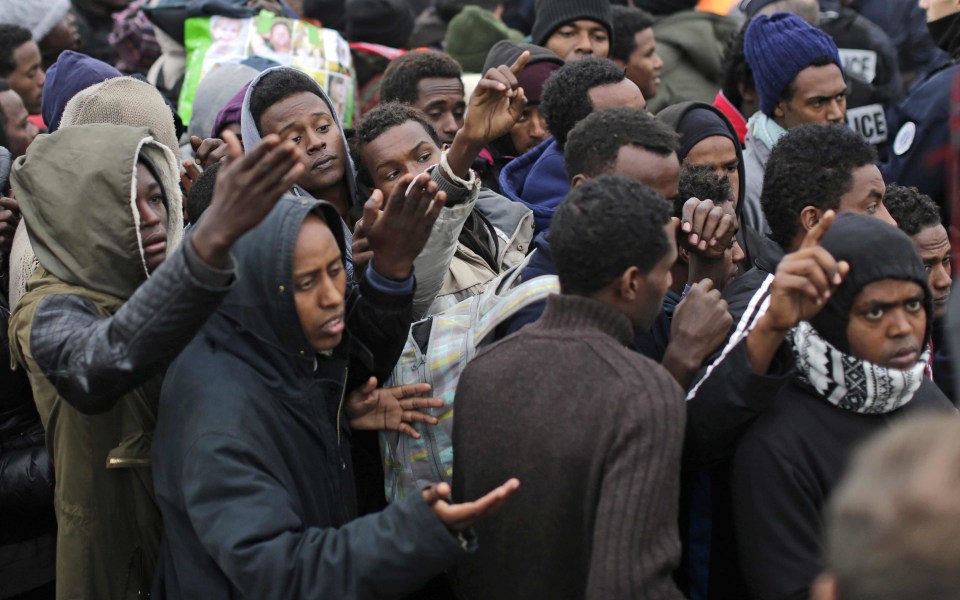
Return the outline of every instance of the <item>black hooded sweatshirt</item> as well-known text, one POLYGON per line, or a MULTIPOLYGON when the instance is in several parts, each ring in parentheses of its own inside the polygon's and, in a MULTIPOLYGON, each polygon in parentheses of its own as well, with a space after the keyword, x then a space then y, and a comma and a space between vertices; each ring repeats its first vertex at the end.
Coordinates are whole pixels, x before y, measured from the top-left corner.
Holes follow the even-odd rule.
POLYGON ((301 327, 293 296, 293 254, 297 235, 307 215, 317 215, 329 223, 343 253, 345 249, 338 213, 331 204, 288 196, 234 248, 238 266, 237 286, 166 373, 153 449, 156 494, 164 521, 164 537, 154 590, 154 597, 356 598, 401 596, 455 562, 459 543, 418 495, 378 513, 356 519, 349 432, 342 406, 346 394, 373 374, 383 380, 400 356, 412 315, 412 278, 406 290, 391 288, 372 275, 347 292, 345 338, 328 356, 313 352, 301 327))

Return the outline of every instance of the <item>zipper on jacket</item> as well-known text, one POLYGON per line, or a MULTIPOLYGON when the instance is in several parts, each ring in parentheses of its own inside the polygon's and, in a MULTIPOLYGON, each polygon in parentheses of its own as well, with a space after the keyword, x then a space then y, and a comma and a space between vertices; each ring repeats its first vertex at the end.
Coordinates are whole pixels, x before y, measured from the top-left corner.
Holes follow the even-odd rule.
MULTIPOLYGON (((434 483, 445 481, 445 470, 439 457, 439 450, 433 428, 434 426, 430 426, 422 428, 427 433, 428 453, 432 459, 433 466, 437 477, 434 483)), ((445 406, 442 408, 449 408, 445 406)))
POLYGON ((343 378, 341 396, 338 408, 336 422, 338 451, 340 451, 341 464, 342 470, 346 470, 346 465, 342 457, 341 438, 342 433, 341 428, 341 415, 343 410, 346 391, 347 380, 349 369, 350 368, 346 366, 343 378))

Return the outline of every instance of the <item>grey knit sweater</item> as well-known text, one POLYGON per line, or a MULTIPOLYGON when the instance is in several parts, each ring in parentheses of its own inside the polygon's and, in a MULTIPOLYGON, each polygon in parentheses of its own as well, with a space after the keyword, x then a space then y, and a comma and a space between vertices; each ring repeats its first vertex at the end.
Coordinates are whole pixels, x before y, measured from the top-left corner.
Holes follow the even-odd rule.
POLYGON ((550 297, 541 320, 481 352, 464 370, 457 389, 454 431, 454 496, 457 501, 473 500, 510 477, 519 477, 522 487, 501 511, 476 527, 480 548, 458 564, 459 587, 467 598, 554 598, 643 599, 682 598, 670 577, 680 558, 677 522, 680 462, 685 420, 685 403, 681 389, 662 367, 625 347, 634 335, 629 320, 616 310, 590 299, 563 295, 550 297))

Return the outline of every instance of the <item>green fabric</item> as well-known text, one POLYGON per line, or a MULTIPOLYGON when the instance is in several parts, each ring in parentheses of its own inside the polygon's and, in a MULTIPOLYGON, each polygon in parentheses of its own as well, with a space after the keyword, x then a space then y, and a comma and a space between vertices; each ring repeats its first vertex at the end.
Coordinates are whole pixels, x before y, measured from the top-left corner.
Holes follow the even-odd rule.
POLYGON ((76 294, 91 300, 103 318, 111 316, 124 303, 120 299, 64 283, 40 267, 35 273, 10 322, 11 353, 14 360, 30 372, 34 398, 46 432, 47 448, 53 460, 56 474, 55 493, 55 511, 58 524, 56 570, 58 598, 140 598, 139 592, 149 592, 156 563, 162 522, 155 500, 150 466, 152 435, 155 425, 162 373, 127 394, 107 412, 95 415, 83 415, 67 403, 44 376, 30 353, 29 342, 33 319, 40 301, 49 295, 76 294))
POLYGON ((654 23, 653 28, 658 53, 664 64, 661 74, 661 84, 656 96, 648 101, 647 108, 653 114, 668 106, 685 101, 696 101, 712 103, 720 86, 722 74, 722 56, 727 39, 738 30, 738 23, 730 17, 692 10, 685 10, 663 18, 654 23))
MULTIPOLYGON (((151 467, 151 446, 163 373, 157 374, 141 386, 123 395, 108 411, 94 415, 82 414, 61 397, 34 360, 30 347, 32 325, 41 300, 54 295, 80 295, 91 302, 102 319, 112 317, 147 276, 139 240, 135 199, 135 174, 139 153, 146 153, 157 168, 172 209, 179 210, 179 191, 169 187, 176 174, 173 157, 149 136, 149 130, 109 125, 67 127, 52 135, 40 136, 14 166, 13 183, 34 249, 40 263, 10 319, 11 360, 30 371, 34 398, 46 432, 46 443, 56 471, 55 508, 58 524, 56 574, 58 598, 121 599, 143 597, 151 588, 162 524, 154 496, 151 467)), ((168 232, 168 240, 180 232, 168 232)))
MULTIPOLYGON (((139 152, 146 154, 155 165, 169 164, 169 158, 160 144, 153 142, 147 129, 98 124, 64 128, 51 135, 37 136, 25 155, 15 161, 11 178, 34 252, 43 268, 64 282, 125 299, 146 279, 147 274, 140 244, 135 203, 135 174, 139 152)), ((168 199, 180 197, 179 189, 170 189, 170 184, 162 181, 168 199)), ((180 201, 168 205, 174 211, 180 201)), ((168 244, 168 253, 174 244, 168 244)))
POLYGON ((450 21, 446 35, 446 52, 456 59, 466 73, 482 73, 485 61, 490 50, 496 43, 502 40, 523 41, 523 34, 508 27, 490 11, 476 6, 468 5, 450 21))

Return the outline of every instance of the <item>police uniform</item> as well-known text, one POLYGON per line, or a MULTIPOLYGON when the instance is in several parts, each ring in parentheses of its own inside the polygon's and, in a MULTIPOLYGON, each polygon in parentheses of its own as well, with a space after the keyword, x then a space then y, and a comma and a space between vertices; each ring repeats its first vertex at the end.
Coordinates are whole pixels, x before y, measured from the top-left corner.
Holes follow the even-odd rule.
POLYGON ((887 163, 880 166, 886 182, 915 187, 932 198, 946 215, 944 208, 947 201, 946 170, 947 159, 951 156, 949 124, 951 105, 951 90, 960 71, 960 65, 955 58, 951 63, 931 73, 926 79, 914 86, 909 96, 890 111, 888 121, 892 124, 893 138, 887 163))

